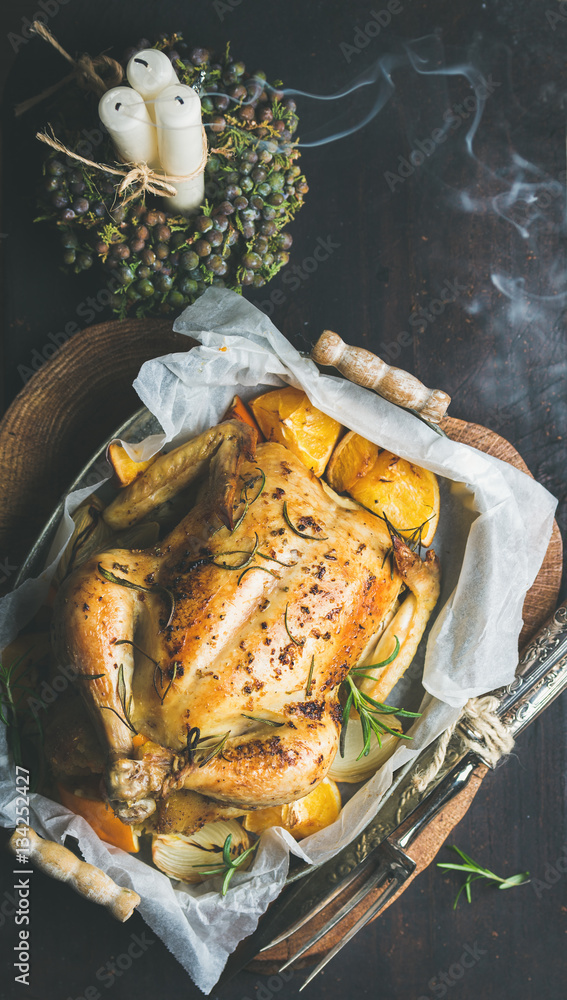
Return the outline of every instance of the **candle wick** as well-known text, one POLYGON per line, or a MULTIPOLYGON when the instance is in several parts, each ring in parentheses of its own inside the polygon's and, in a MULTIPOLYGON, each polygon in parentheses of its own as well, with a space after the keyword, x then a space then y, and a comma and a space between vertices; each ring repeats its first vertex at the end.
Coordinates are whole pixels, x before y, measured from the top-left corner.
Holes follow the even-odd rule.
POLYGON ((175 100, 181 104, 184 104, 184 101, 181 96, 177 96, 176 95, 175 100))
POLYGON ((148 63, 144 59, 138 58, 136 57, 134 60, 135 63, 141 64, 145 66, 146 68, 148 67, 148 63))
POLYGON ((121 102, 119 102, 115 104, 115 110, 118 111, 121 107, 122 106, 121 102))

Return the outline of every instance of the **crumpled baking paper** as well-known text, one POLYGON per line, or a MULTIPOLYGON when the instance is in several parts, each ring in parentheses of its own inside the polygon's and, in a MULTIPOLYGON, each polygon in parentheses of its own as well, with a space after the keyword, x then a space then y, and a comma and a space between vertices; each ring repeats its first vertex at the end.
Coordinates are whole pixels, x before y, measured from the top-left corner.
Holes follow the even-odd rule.
MULTIPOLYGON (((441 556, 444 582, 438 610, 427 643, 423 680, 422 716, 412 728, 413 744, 400 746, 389 762, 348 801, 335 824, 297 844, 287 832, 275 829, 264 833, 252 869, 235 877, 225 898, 220 897, 217 878, 194 888, 175 883, 140 860, 100 841, 85 820, 38 794, 31 795, 32 825, 42 835, 59 841, 69 834, 78 839, 84 858, 110 874, 119 884, 133 887, 141 896, 140 912, 205 994, 213 990, 228 957, 242 938, 249 935, 285 881, 290 852, 310 862, 323 863, 360 833, 376 813, 382 795, 391 784, 393 771, 416 755, 457 718, 465 701, 512 681, 516 667, 523 600, 541 565, 550 537, 556 500, 541 486, 511 465, 440 436, 411 414, 340 378, 321 374, 313 362, 299 354, 261 311, 233 292, 212 287, 177 319, 173 329, 198 340, 201 346, 144 363, 134 385, 141 400, 158 419, 164 432, 129 450, 133 457, 146 458, 171 441, 175 445, 220 421, 236 392, 246 399, 267 388, 287 384, 303 388, 314 405, 377 444, 444 477, 442 522, 434 546, 441 556)), ((34 612, 72 527, 67 512, 50 554, 49 565, 38 582, 27 582, 0 603, 0 636, 5 646, 34 612)), ((15 782, 1 732, 0 821, 15 826, 15 782)), ((67 511, 72 511, 91 490, 81 490, 67 498, 67 511)))

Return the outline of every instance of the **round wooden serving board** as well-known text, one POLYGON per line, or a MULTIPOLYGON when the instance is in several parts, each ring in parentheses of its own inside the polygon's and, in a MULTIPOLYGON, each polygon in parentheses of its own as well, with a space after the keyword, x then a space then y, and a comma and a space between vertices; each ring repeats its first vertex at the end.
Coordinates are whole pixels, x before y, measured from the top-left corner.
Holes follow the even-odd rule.
MULTIPOLYGON (((172 332, 169 320, 127 320, 101 324, 85 329, 63 345, 58 354, 37 371, 15 399, 0 424, 0 466, 3 472, 3 500, 0 510, 0 551, 4 560, 4 588, 9 589, 15 573, 60 497, 93 453, 141 405, 131 385, 143 361, 162 355, 189 350, 193 342, 172 332)), ((522 644, 540 627, 556 606, 561 578, 562 541, 556 524, 544 562, 525 602, 522 644)), ((466 812, 487 769, 479 769, 465 790, 445 809, 412 846, 412 857, 418 862, 414 878, 431 862, 451 830, 466 812)), ((529 472, 522 459, 510 443, 485 427, 446 417, 441 425, 451 438, 473 446, 529 472)), ((360 913, 360 908, 305 956, 304 965, 327 951, 360 913)), ((268 973, 288 957, 288 942, 259 956, 253 967, 268 973)), ((292 940, 293 951, 300 947, 301 931, 292 940)), ((360 907, 371 905, 372 894, 360 907)), ((303 933, 312 934, 312 924, 303 933)))

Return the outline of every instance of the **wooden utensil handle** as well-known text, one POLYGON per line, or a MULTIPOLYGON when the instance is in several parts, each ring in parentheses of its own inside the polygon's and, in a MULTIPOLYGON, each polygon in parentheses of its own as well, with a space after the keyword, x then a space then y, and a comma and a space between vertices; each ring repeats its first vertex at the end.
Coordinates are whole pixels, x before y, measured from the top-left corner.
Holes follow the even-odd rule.
POLYGON ((105 906, 116 919, 122 922, 126 921, 140 902, 140 897, 135 891, 118 886, 111 878, 98 868, 80 860, 69 850, 59 843, 39 837, 29 826, 22 826, 15 829, 8 844, 9 849, 15 854, 24 854, 41 870, 51 877, 68 884, 79 893, 95 903, 105 906))
POLYGON ((316 343, 311 353, 313 360, 322 365, 336 367, 345 377, 359 385, 374 390, 386 399, 402 407, 416 410, 423 418, 438 424, 445 414, 451 400, 447 393, 441 390, 427 388, 419 380, 409 373, 388 365, 378 357, 367 350, 345 344, 339 335, 329 330, 325 330, 316 343))

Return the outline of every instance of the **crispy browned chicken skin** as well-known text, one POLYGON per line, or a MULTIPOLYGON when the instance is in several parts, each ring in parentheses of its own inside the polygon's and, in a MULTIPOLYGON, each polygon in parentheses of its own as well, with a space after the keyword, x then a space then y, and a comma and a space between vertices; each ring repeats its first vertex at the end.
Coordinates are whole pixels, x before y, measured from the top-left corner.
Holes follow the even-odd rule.
POLYGON ((81 688, 108 754, 106 777, 109 800, 121 818, 135 823, 155 810, 155 800, 177 788, 192 789, 216 800, 246 809, 289 802, 305 795, 325 776, 337 751, 340 711, 338 687, 394 608, 404 582, 415 603, 413 627, 399 661, 411 659, 438 593, 438 565, 434 556, 423 562, 402 543, 396 545, 394 569, 385 557, 392 543, 383 520, 333 495, 292 453, 277 443, 260 444, 255 453, 254 431, 237 421, 227 421, 157 461, 110 505, 103 516, 115 529, 134 524, 201 474, 206 476, 195 505, 162 543, 147 551, 112 550, 97 554, 73 573, 60 590, 56 610, 58 655, 87 677, 81 688), (134 730, 147 738, 141 751, 134 749, 134 730))

